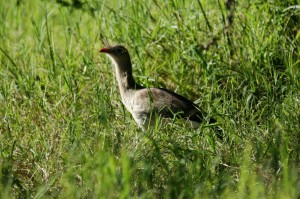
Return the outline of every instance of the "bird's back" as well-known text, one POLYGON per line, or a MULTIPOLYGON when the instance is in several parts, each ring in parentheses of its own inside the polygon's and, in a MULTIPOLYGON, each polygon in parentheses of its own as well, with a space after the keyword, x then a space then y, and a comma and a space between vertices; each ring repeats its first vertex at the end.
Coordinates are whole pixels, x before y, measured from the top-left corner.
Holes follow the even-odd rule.
POLYGON ((130 94, 129 98, 131 99, 129 103, 127 101, 127 105, 123 102, 129 110, 139 125, 141 126, 141 123, 145 123, 146 119, 147 121, 151 115, 158 115, 163 118, 174 118, 174 117, 187 119, 193 122, 201 123, 204 119, 203 115, 203 111, 195 104, 191 101, 186 98, 171 91, 165 89, 157 88, 143 88, 135 91, 134 95, 130 94))

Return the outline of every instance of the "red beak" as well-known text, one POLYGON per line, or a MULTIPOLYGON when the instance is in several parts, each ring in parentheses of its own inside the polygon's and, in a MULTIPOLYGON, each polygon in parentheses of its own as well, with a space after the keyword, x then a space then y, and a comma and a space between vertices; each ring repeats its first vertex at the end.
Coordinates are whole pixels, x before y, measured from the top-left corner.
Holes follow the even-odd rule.
POLYGON ((102 50, 101 48, 99 52, 109 53, 111 51, 107 48, 102 48, 102 50))

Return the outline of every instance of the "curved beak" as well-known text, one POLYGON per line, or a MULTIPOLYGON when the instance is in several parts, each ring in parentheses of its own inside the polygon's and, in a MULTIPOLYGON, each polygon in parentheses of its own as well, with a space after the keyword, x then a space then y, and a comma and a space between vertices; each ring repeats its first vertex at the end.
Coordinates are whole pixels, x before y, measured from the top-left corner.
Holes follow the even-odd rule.
POLYGON ((110 51, 110 49, 106 48, 102 48, 102 50, 101 48, 99 52, 101 53, 101 52, 105 53, 109 53, 110 51))

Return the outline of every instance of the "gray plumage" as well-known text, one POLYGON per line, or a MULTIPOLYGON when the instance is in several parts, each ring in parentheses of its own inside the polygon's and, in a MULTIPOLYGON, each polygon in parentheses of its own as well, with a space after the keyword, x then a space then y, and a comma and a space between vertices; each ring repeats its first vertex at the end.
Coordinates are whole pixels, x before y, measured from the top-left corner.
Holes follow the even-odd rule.
MULTIPOLYGON (((132 66, 129 53, 125 47, 118 45, 114 46, 107 46, 99 51, 107 54, 114 64, 115 67, 116 77, 120 91, 122 101, 127 110, 131 113, 138 126, 143 129, 147 129, 147 127, 152 125, 155 119, 158 114, 161 118, 171 118, 178 117, 183 118, 190 122, 194 128, 197 128, 204 119, 204 113, 196 104, 184 97, 166 89, 158 88, 146 88, 141 86, 136 83, 132 75, 132 66)), ((214 123, 216 122, 212 117, 209 122, 214 123)))

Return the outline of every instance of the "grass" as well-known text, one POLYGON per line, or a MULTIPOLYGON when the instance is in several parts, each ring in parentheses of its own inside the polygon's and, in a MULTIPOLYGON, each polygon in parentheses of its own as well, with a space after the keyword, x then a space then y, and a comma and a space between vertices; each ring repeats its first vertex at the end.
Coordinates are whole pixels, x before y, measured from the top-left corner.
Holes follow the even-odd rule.
POLYGON ((241 1, 229 7, 222 1, 143 1, 64 1, 8 1, 0 0, 0 150, 0 198, 214 198, 300 198, 300 192, 300 130, 300 103, 299 14, 298 0, 278 1, 241 1), (127 46, 132 56, 134 75, 139 83, 148 86, 158 86, 173 90, 195 101, 210 115, 218 119, 219 125, 224 131, 225 140, 219 140, 214 134, 213 128, 203 124, 200 129, 194 131, 174 123, 164 127, 159 124, 148 132, 139 130, 128 112, 122 106, 110 60, 98 53, 101 43, 98 38, 100 33, 105 34, 112 43, 120 43, 127 46))

